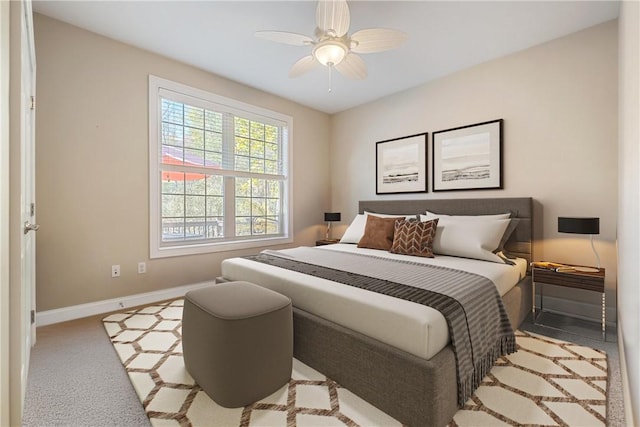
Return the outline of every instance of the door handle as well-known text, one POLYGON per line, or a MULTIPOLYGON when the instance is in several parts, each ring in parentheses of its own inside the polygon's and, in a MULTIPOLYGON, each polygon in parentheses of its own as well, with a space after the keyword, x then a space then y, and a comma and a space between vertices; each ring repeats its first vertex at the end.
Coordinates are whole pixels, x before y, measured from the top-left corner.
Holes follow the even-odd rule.
POLYGON ((24 232, 25 236, 29 231, 38 231, 40 227, 40 225, 36 224, 32 224, 28 222, 30 221, 26 221, 24 225, 24 232))

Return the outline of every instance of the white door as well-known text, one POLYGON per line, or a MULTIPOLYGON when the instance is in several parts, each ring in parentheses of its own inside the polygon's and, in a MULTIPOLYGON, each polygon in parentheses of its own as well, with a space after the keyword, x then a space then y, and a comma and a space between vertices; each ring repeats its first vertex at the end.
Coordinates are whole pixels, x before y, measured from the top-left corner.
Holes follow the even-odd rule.
POLYGON ((35 51, 33 34, 32 6, 30 0, 23 1, 21 48, 22 56, 21 95, 21 222, 23 226, 21 248, 21 263, 22 275, 21 304, 22 320, 21 325, 23 342, 21 366, 21 379, 22 391, 21 402, 24 402, 24 395, 26 388, 31 346, 35 343, 35 324, 34 320, 35 306, 35 244, 37 227, 35 220, 35 70, 35 51))

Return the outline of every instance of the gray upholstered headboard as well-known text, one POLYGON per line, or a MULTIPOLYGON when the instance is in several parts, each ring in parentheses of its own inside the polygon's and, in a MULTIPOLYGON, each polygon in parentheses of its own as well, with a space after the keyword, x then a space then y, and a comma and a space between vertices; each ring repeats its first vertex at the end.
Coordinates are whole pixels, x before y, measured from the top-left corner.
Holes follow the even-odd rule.
POLYGON ((518 218, 519 221, 515 230, 504 247, 509 253, 525 259, 530 263, 533 258, 532 253, 533 247, 532 243, 533 211, 533 198, 483 198, 481 199, 458 199, 404 200, 383 200, 359 201, 359 213, 366 211, 376 213, 403 214, 407 215, 423 213, 427 210, 436 213, 455 215, 484 215, 511 212, 513 218, 518 218))

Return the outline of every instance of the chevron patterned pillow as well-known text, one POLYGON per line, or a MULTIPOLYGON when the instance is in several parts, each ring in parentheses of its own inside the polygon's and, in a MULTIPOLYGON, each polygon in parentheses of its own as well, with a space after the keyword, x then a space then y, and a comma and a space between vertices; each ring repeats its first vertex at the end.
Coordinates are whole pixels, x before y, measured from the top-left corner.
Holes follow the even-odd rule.
POLYGON ((434 257, 433 250, 433 245, 438 219, 438 218, 424 222, 401 220, 396 220, 393 241, 390 252, 397 254, 418 256, 425 257, 434 257))

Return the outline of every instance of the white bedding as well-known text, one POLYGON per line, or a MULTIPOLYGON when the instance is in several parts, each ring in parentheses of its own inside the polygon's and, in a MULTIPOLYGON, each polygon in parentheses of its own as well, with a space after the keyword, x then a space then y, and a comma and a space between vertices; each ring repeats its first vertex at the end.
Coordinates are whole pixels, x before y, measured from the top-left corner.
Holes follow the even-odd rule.
MULTIPOLYGON (((222 261, 222 276, 229 280, 246 280, 266 287, 290 297, 296 307, 425 359, 430 359, 449 343, 449 335, 445 318, 436 310, 426 306, 300 273, 241 258, 233 258, 222 261)), ((448 267, 483 275, 495 284, 501 296, 510 290, 526 273, 527 264, 525 259, 517 259, 515 266, 471 259, 446 256, 437 256, 433 258, 409 257, 378 250, 357 248, 354 244, 337 244, 317 247, 317 250, 356 252, 405 260, 448 267)))

